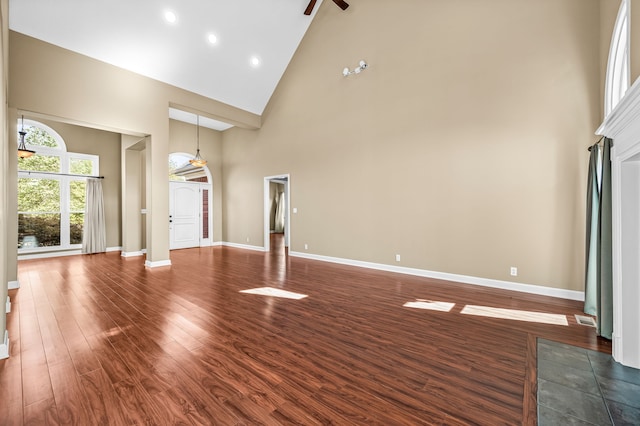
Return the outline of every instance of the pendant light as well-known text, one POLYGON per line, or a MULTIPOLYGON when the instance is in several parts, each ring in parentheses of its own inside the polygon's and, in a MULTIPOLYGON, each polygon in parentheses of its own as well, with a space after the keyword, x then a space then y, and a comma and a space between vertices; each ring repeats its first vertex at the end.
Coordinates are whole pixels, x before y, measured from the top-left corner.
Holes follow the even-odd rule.
POLYGON ((20 139, 18 149, 18 157, 21 158, 26 158, 30 157, 35 154, 35 151, 27 149, 26 146, 25 141, 25 137, 27 133, 24 130, 24 117, 22 114, 22 119, 21 130, 19 131, 20 139))
POLYGON ((199 143, 199 115, 196 116, 197 120, 197 125, 196 123, 197 131, 197 148, 196 155, 193 159, 189 160, 190 164, 194 166, 195 167, 202 167, 206 165, 207 161, 202 158, 200 154, 199 143))

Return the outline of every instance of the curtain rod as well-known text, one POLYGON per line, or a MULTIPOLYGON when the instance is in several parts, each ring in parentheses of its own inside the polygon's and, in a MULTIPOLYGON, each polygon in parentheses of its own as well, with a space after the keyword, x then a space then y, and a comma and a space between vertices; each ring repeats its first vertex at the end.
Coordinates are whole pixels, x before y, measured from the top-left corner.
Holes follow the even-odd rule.
POLYGON ((75 174, 59 173, 53 172, 25 171, 19 171, 19 172, 31 174, 31 173, 42 174, 60 176, 81 177, 89 178, 104 179, 104 176, 97 176, 87 175, 75 174))
POLYGON ((588 147, 588 151, 591 151, 592 147, 599 144, 605 137, 606 136, 601 136, 601 137, 595 144, 588 147))

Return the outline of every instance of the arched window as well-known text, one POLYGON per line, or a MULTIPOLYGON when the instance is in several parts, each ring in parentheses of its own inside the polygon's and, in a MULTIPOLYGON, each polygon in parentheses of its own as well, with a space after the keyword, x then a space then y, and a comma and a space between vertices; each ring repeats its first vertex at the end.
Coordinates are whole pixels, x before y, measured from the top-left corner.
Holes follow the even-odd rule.
POLYGON ((18 129, 26 132, 25 141, 28 149, 36 151, 32 157, 18 159, 18 245, 19 253, 81 248, 85 206, 86 176, 94 176, 99 174, 99 156, 67 152, 66 145, 61 136, 51 128, 37 121, 25 120, 18 122, 18 129))
POLYGON ((623 0, 620 7, 614 29, 609 53, 605 86, 605 104, 604 106, 605 118, 607 117, 623 97, 630 85, 629 44, 630 46, 630 11, 629 0, 623 0))
POLYGON ((194 158, 191 154, 179 153, 171 153, 169 156, 169 181, 210 182, 209 175, 209 171, 207 167, 196 167, 191 165, 188 161, 194 158))

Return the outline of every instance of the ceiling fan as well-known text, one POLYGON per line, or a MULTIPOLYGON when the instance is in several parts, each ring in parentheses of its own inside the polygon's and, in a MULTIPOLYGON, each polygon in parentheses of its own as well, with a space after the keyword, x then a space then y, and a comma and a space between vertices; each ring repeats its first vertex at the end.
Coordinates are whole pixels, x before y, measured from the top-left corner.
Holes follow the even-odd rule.
MULTIPOLYGON (((308 5, 305 11, 304 12, 305 15, 310 15, 312 12, 317 0, 311 0, 308 5)), ((347 9, 350 5, 343 0, 333 0, 334 3, 343 10, 347 9)))

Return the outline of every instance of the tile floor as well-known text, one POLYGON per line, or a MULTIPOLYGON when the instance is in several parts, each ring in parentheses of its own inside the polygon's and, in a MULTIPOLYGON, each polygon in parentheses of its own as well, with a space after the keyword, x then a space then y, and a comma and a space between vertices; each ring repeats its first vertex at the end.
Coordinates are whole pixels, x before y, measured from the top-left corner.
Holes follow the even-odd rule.
POLYGON ((625 367, 614 361, 611 355, 538 338, 537 348, 538 408, 538 425, 640 425, 640 371, 629 367, 625 367))

